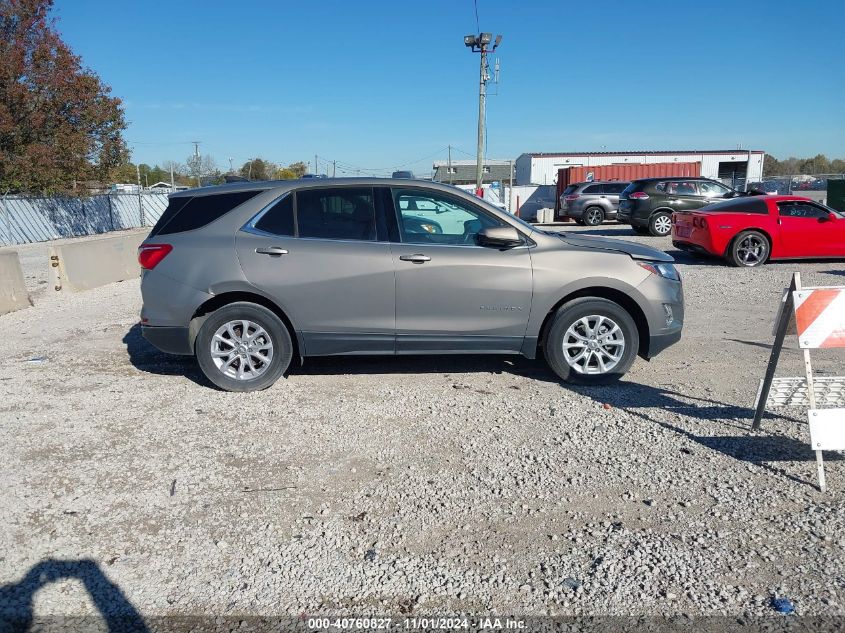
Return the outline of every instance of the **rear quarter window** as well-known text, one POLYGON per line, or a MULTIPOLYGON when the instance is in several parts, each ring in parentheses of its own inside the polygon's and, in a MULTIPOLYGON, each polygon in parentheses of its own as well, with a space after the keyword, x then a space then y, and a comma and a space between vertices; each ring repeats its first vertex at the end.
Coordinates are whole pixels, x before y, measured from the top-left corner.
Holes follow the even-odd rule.
POLYGON ((596 184, 588 186, 584 189, 582 193, 587 194, 599 194, 604 192, 604 185, 596 184))
POLYGON ((563 194, 566 195, 573 193, 577 188, 577 185, 569 185, 563 190, 563 194))
POLYGON ((170 234, 194 230, 207 225, 221 217, 250 199, 263 192, 263 189, 237 192, 189 197, 178 197, 170 199, 169 205, 151 232, 150 236, 170 234))

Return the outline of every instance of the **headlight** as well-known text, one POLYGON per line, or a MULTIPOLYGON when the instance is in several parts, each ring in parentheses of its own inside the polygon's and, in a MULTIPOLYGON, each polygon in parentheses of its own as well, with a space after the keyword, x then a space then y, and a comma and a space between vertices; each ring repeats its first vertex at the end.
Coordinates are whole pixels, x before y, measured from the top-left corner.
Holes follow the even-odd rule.
POLYGON ((638 265, 652 273, 671 280, 680 281, 680 276, 674 265, 666 263, 648 262, 638 262, 638 265))

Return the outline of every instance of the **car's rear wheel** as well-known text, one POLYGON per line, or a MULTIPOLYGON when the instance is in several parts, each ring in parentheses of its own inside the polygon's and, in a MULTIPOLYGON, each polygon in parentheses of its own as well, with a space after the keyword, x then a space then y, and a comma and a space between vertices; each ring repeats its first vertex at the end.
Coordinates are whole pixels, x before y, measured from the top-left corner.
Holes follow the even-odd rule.
POLYGON ((735 266, 742 267, 755 267, 761 265, 766 262, 770 254, 770 245, 766 236, 757 231, 750 230, 742 232, 736 236, 729 247, 727 255, 728 262, 735 266))
POLYGON ((262 390, 273 384, 289 367, 293 353, 293 346, 290 334, 281 319, 269 309, 256 304, 245 302, 236 302, 220 308, 207 318, 200 329, 195 344, 195 352, 200 367, 207 378, 214 384, 224 390, 242 392, 262 390))
POLYGON ((660 211, 652 215, 649 221, 648 229, 651 235, 660 237, 669 235, 671 231, 671 217, 669 213, 660 211))
POLYGON ((604 212, 602 208, 593 206, 595 207, 588 207, 584 212, 583 218, 584 222, 587 226, 596 226, 602 224, 605 218, 604 212))
POLYGON ((636 325, 630 314, 617 303, 603 298, 586 297, 573 300, 560 307, 554 317, 544 343, 544 350, 547 361, 554 372, 564 381, 585 384, 603 384, 617 380, 627 372, 635 359, 639 345, 639 337, 636 325))

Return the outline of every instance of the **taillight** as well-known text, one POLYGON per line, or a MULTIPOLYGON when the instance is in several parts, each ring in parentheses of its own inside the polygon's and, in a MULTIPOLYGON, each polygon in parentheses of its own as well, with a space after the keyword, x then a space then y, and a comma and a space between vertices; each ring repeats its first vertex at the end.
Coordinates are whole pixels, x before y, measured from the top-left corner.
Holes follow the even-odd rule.
POLYGON ((142 268, 147 270, 151 270, 163 260, 173 249, 172 245, 168 244, 144 244, 139 247, 138 258, 139 263, 142 268))
POLYGON ((639 192, 633 192, 629 194, 628 195, 629 198, 634 199, 648 199, 649 197, 647 193, 641 191, 639 192))
POLYGON ((580 194, 568 194, 563 198, 567 201, 572 201, 578 199, 580 196, 580 194))
POLYGON ((705 229, 707 227, 707 223, 705 218, 693 217, 693 222, 692 220, 693 227, 705 229))

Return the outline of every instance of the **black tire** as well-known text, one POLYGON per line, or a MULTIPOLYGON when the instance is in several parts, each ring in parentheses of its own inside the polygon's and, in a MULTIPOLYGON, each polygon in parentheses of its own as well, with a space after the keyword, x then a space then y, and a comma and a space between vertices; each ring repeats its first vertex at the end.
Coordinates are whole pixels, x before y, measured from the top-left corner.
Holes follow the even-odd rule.
MULTIPOLYGON (((559 308, 554 316, 544 342, 544 354, 551 369, 565 382, 584 384, 605 384, 619 380, 630 368, 639 350, 639 335, 636 324, 630 314, 618 304, 607 299, 592 297, 584 297, 568 302, 559 308), (621 332, 623 346, 621 353, 616 345, 603 346, 619 355, 618 362, 605 373, 586 373, 576 370, 567 359, 567 354, 571 359, 579 355, 577 348, 565 351, 563 345, 569 338, 567 332, 571 326, 577 326, 578 321, 584 318, 597 316, 609 319, 616 324, 621 332)), ((592 357, 588 357, 585 363, 587 369, 598 366, 593 351, 592 357)), ((598 321, 593 321, 593 326, 597 325, 598 321)))
POLYGON ((762 265, 768 260, 771 250, 771 246, 768 239, 763 233, 753 230, 748 230, 740 233, 733 239, 729 247, 726 256, 727 261, 733 266, 742 267, 756 267, 762 265))
POLYGON ((592 206, 584 209, 583 216, 584 224, 588 226, 597 226, 603 223, 605 219, 605 215, 604 210, 600 207, 592 206))
MULTIPOLYGON (((270 310, 263 306, 247 302, 236 302, 220 308, 207 317, 198 334, 195 344, 195 354, 199 365, 205 376, 216 386, 226 391, 245 392, 263 390, 275 383, 289 367, 293 354, 293 346, 290 333, 280 318, 270 310), (261 372, 253 378, 240 378, 228 376, 218 367, 212 354, 212 343, 216 332, 228 322, 245 320, 263 328, 272 346, 272 357, 268 363, 256 362, 261 372)), ((236 372, 239 367, 246 366, 240 358, 235 358, 231 370, 236 372)), ((243 336, 243 327, 234 326, 235 334, 243 336)), ((249 353, 250 364, 260 357, 249 353)), ((263 335, 258 338, 258 344, 267 344, 263 335)), ((247 357, 248 352, 244 352, 243 358, 247 357)), ((240 354, 232 353, 235 357, 240 354)))
POLYGON ((632 228, 636 234, 643 235, 648 235, 650 234, 649 227, 632 226, 632 228))
POLYGON ((585 221, 581 218, 574 218, 575 223, 580 226, 584 226, 585 225, 585 221))
POLYGON ((649 218, 648 231, 652 236, 663 237, 668 236, 671 232, 671 215, 665 211, 657 211, 649 218))

